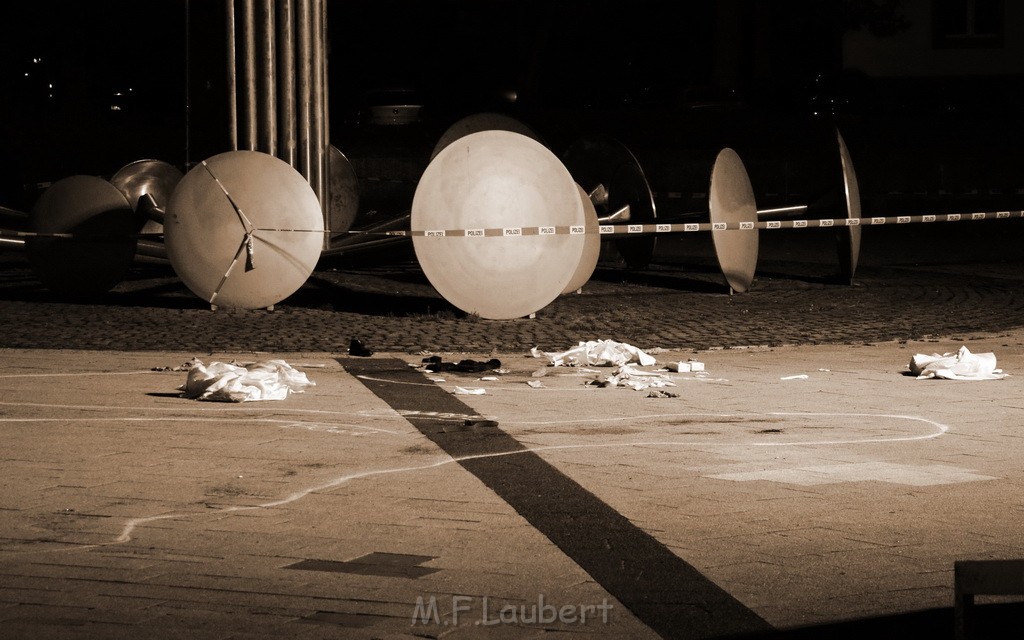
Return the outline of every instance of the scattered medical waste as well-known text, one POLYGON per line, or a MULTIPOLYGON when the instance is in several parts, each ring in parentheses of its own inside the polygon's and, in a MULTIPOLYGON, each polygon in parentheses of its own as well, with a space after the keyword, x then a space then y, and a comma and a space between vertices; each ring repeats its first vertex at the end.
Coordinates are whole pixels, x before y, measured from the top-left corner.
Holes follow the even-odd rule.
MULTIPOLYGON (((665 373, 704 372, 704 363, 695 360, 671 362, 655 372, 640 367, 651 367, 657 363, 657 359, 648 352, 629 344, 610 340, 579 342, 576 347, 562 352, 548 353, 533 347, 530 354, 534 357, 547 359, 550 367, 616 367, 611 374, 599 374, 584 384, 596 387, 627 387, 638 391, 652 388, 675 387, 675 382, 665 373)), ((677 397, 676 393, 650 393, 648 397, 677 397)), ((532 377, 541 377, 545 375, 545 369, 533 372, 532 377)))
MULTIPOLYGON (((550 388, 540 379, 550 375, 564 375, 587 377, 582 385, 595 388, 622 387, 638 390, 651 390, 647 397, 656 398, 673 398, 679 395, 662 389, 677 386, 671 374, 694 373, 694 379, 706 379, 705 364, 694 359, 658 364, 652 353, 663 353, 664 349, 643 350, 625 343, 608 340, 579 342, 576 347, 560 352, 547 353, 536 348, 530 350, 531 357, 547 360, 547 364, 530 372, 525 384, 535 389, 550 388), (570 369, 571 373, 556 374, 552 372, 559 368, 570 369), (610 368, 607 373, 599 368, 610 368)), ((440 356, 421 351, 422 363, 408 365, 426 374, 429 380, 438 383, 446 382, 444 378, 430 375, 438 372, 483 373, 476 381, 492 383, 499 382, 510 370, 502 368, 500 360, 462 360, 447 362, 440 356)), ((487 388, 461 385, 453 388, 452 393, 456 395, 487 395, 487 388)), ((517 377, 516 384, 522 384, 522 379, 517 377)))

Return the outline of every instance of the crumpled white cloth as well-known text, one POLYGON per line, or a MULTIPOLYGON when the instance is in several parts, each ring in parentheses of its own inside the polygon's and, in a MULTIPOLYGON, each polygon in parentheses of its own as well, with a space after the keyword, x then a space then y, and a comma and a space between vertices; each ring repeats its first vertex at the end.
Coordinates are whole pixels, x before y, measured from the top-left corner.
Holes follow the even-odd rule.
POLYGON ((547 358, 553 366, 621 366, 631 362, 637 362, 642 366, 649 366, 655 364, 656 359, 638 348, 629 344, 608 340, 581 342, 576 347, 560 353, 546 353, 539 350, 535 347, 531 349, 531 354, 537 358, 547 358))
POLYGON ((956 353, 936 354, 929 355, 917 354, 912 357, 909 367, 912 374, 916 375, 918 379, 939 378, 957 380, 988 380, 1005 378, 1007 374, 996 368, 996 355, 990 352, 973 354, 963 345, 956 353))
POLYGON ((283 400, 291 393, 299 393, 316 384, 309 380, 305 373, 297 370, 283 360, 271 360, 249 364, 242 366, 219 362, 212 362, 208 366, 197 360, 189 371, 185 385, 178 387, 186 398, 211 401, 232 402, 239 402, 265 400, 283 400))

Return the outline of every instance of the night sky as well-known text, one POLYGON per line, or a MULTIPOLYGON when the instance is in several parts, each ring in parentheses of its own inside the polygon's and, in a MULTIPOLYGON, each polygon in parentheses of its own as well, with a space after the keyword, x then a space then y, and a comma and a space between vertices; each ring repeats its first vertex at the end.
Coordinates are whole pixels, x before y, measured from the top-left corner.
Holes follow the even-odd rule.
MULTIPOLYGON (((413 88, 422 96, 425 116, 444 122, 481 110, 507 110, 526 117, 549 114, 641 112, 645 109, 675 109, 695 102, 724 103, 734 101, 750 109, 792 115, 811 114, 822 91, 837 91, 843 78, 839 48, 840 36, 859 17, 850 8, 892 4, 865 0, 778 0, 741 2, 742 15, 723 36, 719 3, 634 1, 614 7, 584 1, 497 0, 393 1, 329 0, 329 21, 332 142, 345 140, 345 130, 373 88, 413 88), (767 22, 775 38, 753 44, 750 36, 767 22), (739 70, 728 87, 719 82, 725 60, 739 70)), ((109 174, 130 161, 151 156, 181 165, 225 149, 222 2, 215 0, 2 3, 0 10, 0 127, 0 196, 15 206, 25 206, 25 185, 53 180, 74 173, 109 174)))

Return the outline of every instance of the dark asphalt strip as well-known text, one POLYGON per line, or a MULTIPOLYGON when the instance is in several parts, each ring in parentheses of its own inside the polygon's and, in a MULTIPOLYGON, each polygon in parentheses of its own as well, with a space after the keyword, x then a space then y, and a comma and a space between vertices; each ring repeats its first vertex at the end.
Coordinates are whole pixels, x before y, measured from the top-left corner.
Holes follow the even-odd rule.
POLYGON ((563 551, 645 624, 665 638, 709 638, 766 631, 771 628, 765 621, 637 526, 496 426, 474 426, 472 418, 477 413, 453 395, 431 383, 401 360, 338 358, 343 367, 503 499, 563 551), (518 451, 515 455, 493 455, 518 451))

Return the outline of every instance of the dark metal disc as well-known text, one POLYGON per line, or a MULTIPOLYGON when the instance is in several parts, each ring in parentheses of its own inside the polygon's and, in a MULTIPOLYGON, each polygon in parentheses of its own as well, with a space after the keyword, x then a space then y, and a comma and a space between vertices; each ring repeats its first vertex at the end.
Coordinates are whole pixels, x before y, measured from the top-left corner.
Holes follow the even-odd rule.
POLYGON ((252 151, 231 151, 214 156, 189 171, 174 191, 165 218, 165 241, 169 260, 182 281, 199 297, 219 307, 236 308, 265 308, 273 305, 295 292, 309 277, 319 258, 323 242, 323 214, 315 193, 305 179, 284 161, 263 153, 252 151), (247 263, 247 233, 252 239, 251 269, 247 263))
POLYGON ((456 140, 472 133, 491 130, 498 130, 514 132, 542 142, 538 134, 530 127, 513 117, 499 113, 485 112, 467 116, 454 123, 441 135, 430 156, 432 160, 446 147, 456 140))
MULTIPOLYGON (((639 164, 630 163, 621 165, 608 182, 608 212, 612 213, 627 205, 630 209, 629 223, 634 224, 654 224, 656 216, 654 199, 646 178, 639 164)), ((652 260, 657 239, 654 235, 635 238, 626 238, 617 240, 615 246, 629 268, 639 270, 646 269, 652 260)))
POLYGON ((347 232, 352 226, 358 214, 360 199, 358 177, 353 166, 346 156, 334 146, 330 144, 328 162, 329 192, 329 199, 327 208, 329 229, 334 234, 347 232))
POLYGON ((589 195, 581 186, 577 185, 578 190, 583 207, 585 236, 582 255, 579 264, 570 281, 566 286, 562 293, 567 294, 578 290, 589 281, 595 270, 599 260, 601 247, 601 240, 599 234, 599 223, 595 207, 589 195))
MULTIPOLYGON (((578 184, 589 193, 599 186, 604 186, 608 193, 607 202, 597 206, 598 217, 610 214, 627 204, 630 206, 630 222, 636 224, 653 224, 657 221, 654 198, 643 170, 633 153, 624 145, 608 135, 584 136, 572 143, 563 155, 562 160, 578 184)), ((614 245, 629 269, 646 269, 652 259, 656 243, 656 236, 644 236, 636 238, 621 238, 614 241, 614 245)))
MULTIPOLYGON (((853 163, 843 137, 837 129, 838 146, 842 166, 844 194, 846 207, 846 214, 849 219, 859 219, 862 214, 859 187, 853 163)), ((858 266, 862 232, 860 225, 848 226, 838 231, 839 237, 838 249, 841 274, 845 280, 852 284, 858 266)))
POLYGON ((510 319, 528 316, 542 308, 562 293, 580 265, 586 236, 566 233, 522 234, 523 228, 566 228, 586 222, 577 185, 557 157, 536 140, 514 132, 491 130, 465 135, 443 149, 427 167, 417 187, 410 212, 414 250, 425 275, 437 291, 454 306, 487 319, 510 319), (501 229, 501 233, 481 236, 474 230, 501 229), (455 230, 442 236, 432 232, 455 230))
MULTIPOLYGON (((165 210, 175 188, 183 177, 183 173, 171 164, 159 160, 145 159, 130 163, 121 168, 110 178, 110 182, 123 193, 133 210, 139 213, 139 201, 142 196, 149 195, 154 205, 165 210)), ((147 217, 139 220, 140 233, 161 233, 164 227, 159 221, 147 217)))
POLYGON ((722 273, 729 287, 736 292, 745 292, 752 282, 757 262, 759 239, 759 233, 755 226, 758 218, 753 189, 742 161, 734 150, 726 148, 719 152, 713 168, 709 192, 710 220, 712 224, 721 223, 731 224, 750 223, 750 229, 724 229, 712 230, 716 256, 722 273))
POLYGON ((29 237, 25 248, 34 273, 46 287, 58 293, 76 297, 96 295, 109 291, 123 279, 134 258, 136 249, 136 222, 132 209, 124 195, 108 181, 96 176, 70 176, 53 183, 38 199, 29 215, 29 230, 41 234, 75 233, 74 238, 29 237))

